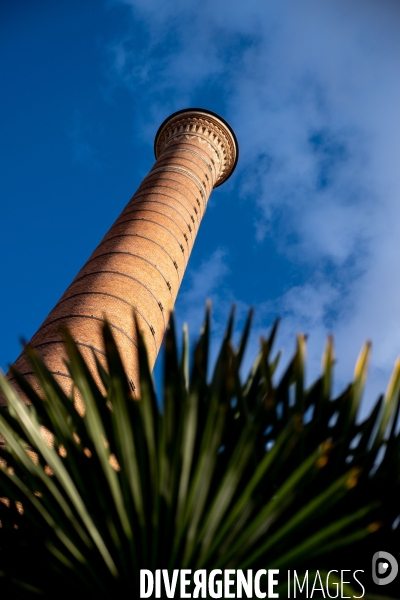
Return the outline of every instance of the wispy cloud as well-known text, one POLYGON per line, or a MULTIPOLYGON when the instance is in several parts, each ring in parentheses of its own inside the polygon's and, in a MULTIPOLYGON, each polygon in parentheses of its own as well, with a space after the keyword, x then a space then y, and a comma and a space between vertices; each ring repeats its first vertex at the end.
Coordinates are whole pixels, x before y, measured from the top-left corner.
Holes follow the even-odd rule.
MULTIPOLYGON (((237 341, 250 307, 247 303, 235 297, 228 284, 228 276, 231 272, 230 257, 227 249, 219 247, 213 253, 202 261, 198 268, 191 268, 187 274, 188 276, 180 293, 176 305, 176 312, 178 319, 178 327, 182 325, 180 318, 189 324, 189 331, 192 342, 197 339, 202 325, 204 321, 206 300, 211 301, 211 314, 212 318, 211 337, 211 358, 210 365, 214 362, 221 345, 223 334, 227 325, 229 311, 234 304, 235 312, 236 333, 233 340, 237 341)), ((246 368, 248 368, 258 352, 258 342, 255 337, 257 334, 255 330, 247 355, 246 368)), ((259 322, 266 310, 261 309, 258 316, 259 322)))
MULTIPOLYGON (((237 132, 241 145, 238 193, 253 205, 254 230, 261 252, 267 235, 281 254, 294 265, 307 269, 307 279, 293 287, 289 281, 283 281, 280 295, 257 307, 265 323, 276 311, 284 315, 280 343, 284 346, 298 329, 310 332, 310 371, 317 371, 325 335, 332 329, 335 333, 339 359, 338 370, 339 381, 350 376, 360 346, 366 337, 373 339, 374 349, 370 389, 372 394, 384 387, 396 355, 400 353, 400 284, 397 276, 400 242, 397 231, 400 220, 400 172, 398 165, 400 153, 400 80, 397 73, 400 62, 400 5, 393 0, 329 0, 325 2, 288 0, 204 1, 200 4, 181 1, 166 3, 150 0, 124 0, 131 7, 132 29, 110 48, 114 77, 135 92, 136 109, 152 131, 168 112, 194 103, 200 92, 218 100, 237 132), (149 107, 139 101, 141 85, 155 100, 149 107)), ((197 319, 191 307, 207 295, 207 281, 212 288, 213 273, 210 267, 199 270, 198 280, 179 302, 186 303, 188 320, 197 319)), ((222 256, 215 260, 215 277, 224 272, 222 256)), ((258 332, 263 331, 264 323, 257 319, 258 332)), ((235 290, 235 297, 242 301, 240 290, 235 290)))
POLYGON ((223 248, 217 248, 214 252, 201 263, 198 269, 189 271, 187 280, 184 288, 178 297, 177 304, 177 311, 178 315, 184 318, 190 325, 191 333, 197 336, 204 319, 205 299, 211 299, 213 305, 214 321, 219 329, 220 325, 219 321, 221 304, 225 306, 226 296, 229 292, 226 288, 225 278, 229 271, 227 250, 223 248))

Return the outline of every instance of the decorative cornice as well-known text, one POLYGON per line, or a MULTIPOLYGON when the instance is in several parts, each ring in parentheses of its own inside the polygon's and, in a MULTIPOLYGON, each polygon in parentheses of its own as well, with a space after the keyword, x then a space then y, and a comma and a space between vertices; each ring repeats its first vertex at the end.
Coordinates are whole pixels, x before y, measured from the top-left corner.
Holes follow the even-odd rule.
POLYGON ((200 143, 210 145, 215 154, 216 160, 216 179, 214 187, 218 186, 228 179, 235 169, 238 158, 238 144, 235 134, 229 124, 216 114, 204 109, 193 108, 176 112, 166 119, 160 127, 156 135, 154 148, 157 159, 164 149, 172 143, 184 137, 188 139, 195 136, 200 143))

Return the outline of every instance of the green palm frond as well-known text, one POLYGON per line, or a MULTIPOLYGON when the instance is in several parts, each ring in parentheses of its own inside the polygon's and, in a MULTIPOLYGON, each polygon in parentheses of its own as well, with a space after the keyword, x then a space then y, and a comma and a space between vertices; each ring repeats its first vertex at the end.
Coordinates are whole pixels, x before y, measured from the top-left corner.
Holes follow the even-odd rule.
POLYGON ((26 406, 3 377, 0 386, 9 408, 0 411, 0 433, 4 441, 0 448, 0 585, 17 599, 41 593, 51 598, 60 587, 67 594, 88 592, 95 598, 137 596, 140 569, 282 568, 311 569, 352 568, 356 557, 367 564, 383 539, 387 549, 398 549, 399 486, 400 437, 398 431, 400 366, 397 362, 386 395, 378 400, 366 420, 357 417, 364 387, 370 349, 366 344, 356 365, 354 380, 339 397, 331 398, 334 357, 333 342, 329 337, 323 357, 321 378, 305 388, 305 336, 298 336, 296 351, 282 377, 275 378, 279 355, 271 355, 277 324, 265 340, 245 382, 239 374, 249 335, 251 313, 237 349, 232 344, 233 320, 232 312, 212 375, 209 379, 210 309, 194 351, 189 373, 189 339, 185 328, 180 358, 173 316, 165 338, 163 397, 158 403, 143 338, 139 335, 140 399, 133 396, 109 323, 102 324, 107 369, 96 363, 104 388, 100 388, 69 333, 65 332, 68 367, 75 387, 68 398, 36 352, 25 349, 43 393, 39 396, 19 373, 13 374, 32 405, 26 406), (74 402, 78 396, 84 402, 84 415, 77 412, 74 402), (43 438, 43 427, 54 436, 50 447, 43 438))

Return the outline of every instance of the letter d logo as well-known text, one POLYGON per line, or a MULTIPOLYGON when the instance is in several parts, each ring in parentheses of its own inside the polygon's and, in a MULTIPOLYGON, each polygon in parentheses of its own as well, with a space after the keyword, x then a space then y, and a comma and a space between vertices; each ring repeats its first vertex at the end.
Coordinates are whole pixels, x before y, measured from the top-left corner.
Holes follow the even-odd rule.
POLYGON ((374 554, 372 560, 372 577, 375 584, 380 585, 385 585, 389 584, 394 581, 398 573, 398 565, 397 561, 394 556, 387 552, 383 551, 379 551, 374 554))

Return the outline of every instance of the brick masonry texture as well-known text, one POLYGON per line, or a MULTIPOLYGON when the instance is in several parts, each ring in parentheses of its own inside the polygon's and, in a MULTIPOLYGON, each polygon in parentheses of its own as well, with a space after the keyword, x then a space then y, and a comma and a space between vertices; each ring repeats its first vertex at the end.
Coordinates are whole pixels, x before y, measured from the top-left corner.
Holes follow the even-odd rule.
MULTIPOLYGON (((30 341, 30 345, 37 349, 63 389, 69 394, 71 390, 71 381, 64 362, 65 356, 62 340, 62 329, 68 327, 78 344, 80 350, 99 384, 93 353, 105 365, 105 356, 101 338, 101 322, 105 316, 110 323, 134 393, 138 394, 138 366, 136 333, 133 326, 132 313, 135 313, 138 326, 143 333, 151 365, 155 362, 190 255, 212 189, 229 177, 236 164, 238 151, 235 137, 229 126, 212 112, 190 109, 173 115, 161 125, 155 143, 156 162, 132 198, 44 322, 30 341)), ((28 360, 24 351, 13 365, 38 389, 28 360)), ((10 372, 6 377, 13 382, 10 372)), ((0 396, 0 405, 6 402, 0 396)))

